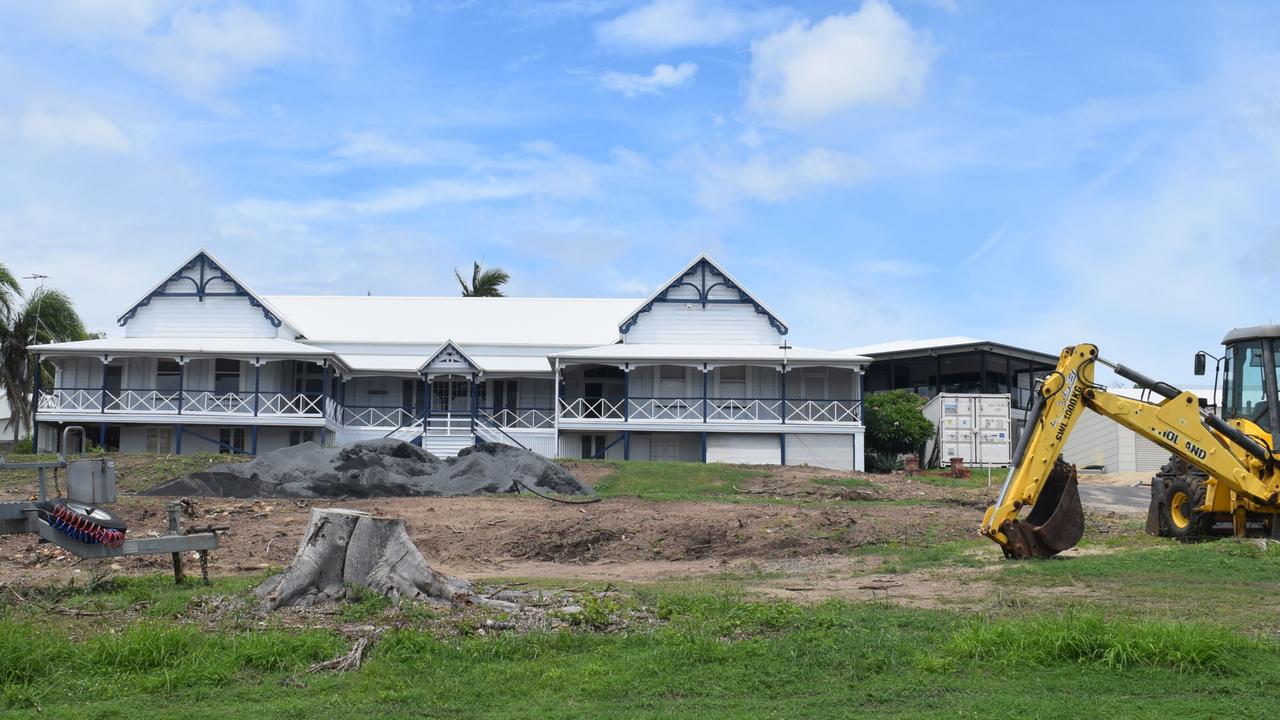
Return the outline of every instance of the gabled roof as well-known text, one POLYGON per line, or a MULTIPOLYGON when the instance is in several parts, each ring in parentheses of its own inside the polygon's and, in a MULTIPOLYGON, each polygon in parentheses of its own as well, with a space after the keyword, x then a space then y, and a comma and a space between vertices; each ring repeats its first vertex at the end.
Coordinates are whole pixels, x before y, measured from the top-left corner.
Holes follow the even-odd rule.
POLYGON ((619 332, 625 335, 636 323, 639 315, 650 311, 655 303, 667 301, 666 296, 672 290, 681 286, 689 286, 699 293, 698 301, 705 305, 716 301, 709 298, 709 292, 718 286, 737 291, 740 302, 751 304, 759 314, 765 315, 771 324, 781 334, 785 335, 788 331, 786 324, 760 300, 749 292, 730 274, 705 253, 699 255, 682 270, 664 284, 630 313, 619 325, 619 332), (686 276, 697 271, 699 268, 712 270, 724 279, 721 281, 708 284, 704 273, 698 285, 685 281, 686 276))
POLYGON ((636 305, 637 299, 595 298, 353 296, 314 295, 310 296, 268 295, 265 299, 288 315, 289 323, 314 343, 379 343, 436 346, 449 338, 468 346, 485 345, 574 347, 606 344, 618 340, 618 320, 636 305))
POLYGON ((452 350, 460 357, 467 362, 471 368, 480 371, 484 368, 478 363, 465 351, 456 343, 451 339, 446 341, 438 348, 437 348, 419 368, 420 373, 428 371, 430 367, 441 355, 450 350, 452 350))
POLYGON ((118 325, 125 326, 141 308, 148 306, 155 297, 173 296, 196 297, 200 298, 231 295, 243 297, 253 306, 261 309, 265 317, 273 326, 278 328, 286 322, 297 330, 296 325, 289 321, 267 301, 255 293, 220 261, 202 247, 135 303, 117 319, 118 325), (184 276, 182 272, 202 261, 219 274, 198 281, 184 276), (221 280, 231 283, 235 288, 234 293, 207 292, 208 284, 215 280, 221 280), (188 280, 195 286, 192 290, 184 292, 166 292, 165 288, 171 283, 181 283, 188 280))

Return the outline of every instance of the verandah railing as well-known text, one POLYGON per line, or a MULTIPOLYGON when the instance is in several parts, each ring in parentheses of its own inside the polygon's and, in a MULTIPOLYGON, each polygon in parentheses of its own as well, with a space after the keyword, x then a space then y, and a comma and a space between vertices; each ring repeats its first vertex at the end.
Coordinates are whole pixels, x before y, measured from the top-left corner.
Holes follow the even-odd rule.
POLYGON ((238 392, 222 392, 192 389, 182 390, 140 389, 62 388, 56 387, 41 390, 37 412, 52 413, 152 414, 157 415, 212 415, 234 417, 252 417, 329 418, 337 421, 339 406, 335 401, 320 394, 242 391, 238 392))
POLYGON ((729 398, 718 397, 694 398, 614 397, 610 398, 563 398, 559 401, 561 420, 578 421, 590 420, 644 422, 737 423, 856 423, 861 420, 861 400, 842 399, 729 398))

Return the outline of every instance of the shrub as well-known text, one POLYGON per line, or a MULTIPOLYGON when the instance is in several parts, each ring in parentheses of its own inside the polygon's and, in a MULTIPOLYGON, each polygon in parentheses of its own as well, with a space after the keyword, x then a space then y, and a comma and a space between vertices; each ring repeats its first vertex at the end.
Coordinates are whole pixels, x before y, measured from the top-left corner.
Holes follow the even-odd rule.
POLYGON ((922 414, 925 398, 905 390, 893 390, 868 395, 864 402, 868 452, 893 456, 902 453, 918 453, 925 442, 934 436, 935 428, 922 414))

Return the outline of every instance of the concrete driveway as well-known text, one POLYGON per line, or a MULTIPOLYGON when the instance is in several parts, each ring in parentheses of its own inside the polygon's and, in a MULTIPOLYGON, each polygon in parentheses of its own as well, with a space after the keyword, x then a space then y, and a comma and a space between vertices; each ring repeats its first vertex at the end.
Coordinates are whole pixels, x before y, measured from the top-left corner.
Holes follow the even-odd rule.
POLYGON ((1099 512, 1114 512, 1118 514, 1140 516, 1145 517, 1150 501, 1150 473, 1116 473, 1118 474, 1092 476, 1079 475, 1079 491, 1082 504, 1086 511, 1099 512))

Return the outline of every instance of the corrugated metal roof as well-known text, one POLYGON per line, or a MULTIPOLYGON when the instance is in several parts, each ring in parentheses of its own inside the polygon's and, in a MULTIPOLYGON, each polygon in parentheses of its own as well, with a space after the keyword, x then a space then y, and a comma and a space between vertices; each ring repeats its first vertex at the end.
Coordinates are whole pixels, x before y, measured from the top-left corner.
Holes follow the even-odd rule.
POLYGON ((325 358, 335 356, 331 351, 277 338, 188 338, 132 337, 128 338, 112 338, 56 343, 33 346, 33 350, 45 356, 68 355, 120 355, 137 354, 200 355, 325 358))
POLYGON ((637 303, 635 299, 409 297, 403 296, 288 296, 266 295, 273 306, 281 309, 310 342, 377 342, 438 345, 451 338, 459 344, 488 345, 590 346, 610 343, 618 339, 618 324, 637 303))
POLYGON ((985 341, 974 338, 959 336, 950 336, 937 338, 918 340, 898 340, 869 345, 848 348, 847 351, 868 355, 871 355, 934 349, 956 346, 979 344, 985 341))
POLYGON ((842 363, 869 363, 871 358, 847 351, 829 351, 798 347, 783 348, 772 345, 729 345, 663 344, 638 343, 634 344, 616 344, 552 354, 552 358, 584 360, 637 361, 685 360, 703 360, 708 361, 731 360, 798 363, 811 362, 838 361, 842 363))

